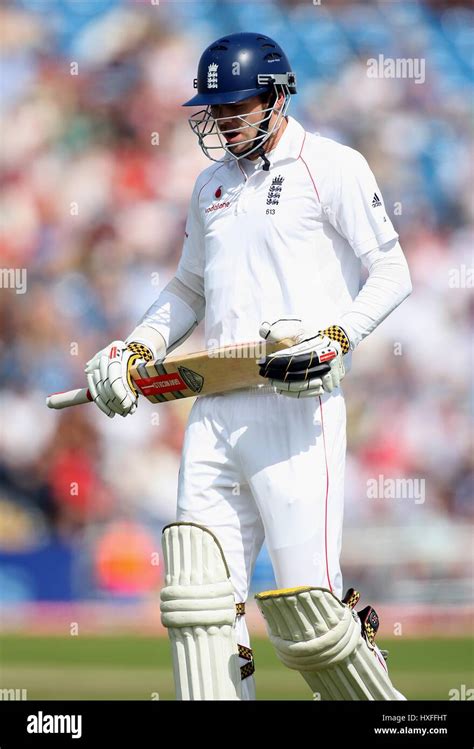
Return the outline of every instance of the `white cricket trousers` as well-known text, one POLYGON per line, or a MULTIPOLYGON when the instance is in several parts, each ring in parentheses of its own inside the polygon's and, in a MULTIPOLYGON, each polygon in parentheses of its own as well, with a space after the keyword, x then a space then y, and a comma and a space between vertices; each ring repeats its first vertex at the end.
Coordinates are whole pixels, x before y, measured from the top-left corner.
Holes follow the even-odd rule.
MULTIPOLYGON (((346 419, 344 398, 340 390, 317 397, 297 399, 277 394, 268 386, 197 398, 192 408, 186 430, 179 476, 177 520, 197 523, 211 530, 219 540, 226 558, 237 601, 246 601, 256 559, 265 538, 278 589, 306 585, 326 587, 342 598, 342 577, 339 564, 343 517, 344 471, 346 444, 346 419)), ((238 642, 250 647, 248 631, 243 617, 238 617, 236 631, 238 642)), ((243 683, 252 699, 253 678, 246 678, 243 683)))

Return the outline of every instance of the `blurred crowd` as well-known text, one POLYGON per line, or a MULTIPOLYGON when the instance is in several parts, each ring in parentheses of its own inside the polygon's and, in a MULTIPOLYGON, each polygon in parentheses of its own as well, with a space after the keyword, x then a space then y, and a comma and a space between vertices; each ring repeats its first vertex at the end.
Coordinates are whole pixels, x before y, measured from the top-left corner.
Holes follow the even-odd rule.
MULTIPOLYGON (((113 0, 5 3, 0 10, 1 104, 1 268, 27 269, 27 289, 0 288, 1 342, 0 357, 0 550, 26 548, 53 536, 75 545, 94 530, 119 519, 156 532, 174 517, 179 459, 189 402, 153 407, 143 402, 132 418, 110 420, 91 406, 56 413, 45 409, 45 394, 83 385, 85 361, 110 341, 127 335, 173 274, 180 256, 187 208, 196 175, 208 165, 187 123, 188 112, 179 106, 190 97, 199 54, 210 41, 228 31, 259 30, 278 39, 298 75, 298 91, 289 111, 307 127, 362 151, 375 173, 411 269, 414 293, 355 353, 352 371, 345 381, 349 431, 346 491, 346 525, 350 527, 415 525, 421 528, 472 521, 473 457, 469 423, 472 411, 470 330, 472 322, 472 142, 469 85, 473 73, 472 40, 473 13, 466 3, 383 2, 363 3, 113 2, 113 0), (367 59, 379 56, 425 59, 426 81, 367 76, 367 59), (379 477, 424 479, 426 499, 368 497, 367 480, 379 477)), ((204 347, 200 327, 186 343, 187 351, 204 347)))

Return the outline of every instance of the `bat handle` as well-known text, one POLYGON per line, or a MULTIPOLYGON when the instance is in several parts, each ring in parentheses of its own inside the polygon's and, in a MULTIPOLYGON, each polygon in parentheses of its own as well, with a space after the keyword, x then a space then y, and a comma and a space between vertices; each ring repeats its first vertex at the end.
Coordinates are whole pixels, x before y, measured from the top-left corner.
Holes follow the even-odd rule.
POLYGON ((293 346, 296 344, 296 340, 293 338, 285 338, 278 341, 277 345, 282 348, 285 348, 293 346))
POLYGON ((46 398, 46 403, 49 408, 56 409, 61 409, 90 402, 92 401, 92 397, 88 388, 83 388, 63 392, 53 393, 46 398))
POLYGON ((275 342, 267 342, 266 347, 267 345, 267 354, 271 354, 283 349, 296 345, 296 340, 292 338, 285 338, 275 342))

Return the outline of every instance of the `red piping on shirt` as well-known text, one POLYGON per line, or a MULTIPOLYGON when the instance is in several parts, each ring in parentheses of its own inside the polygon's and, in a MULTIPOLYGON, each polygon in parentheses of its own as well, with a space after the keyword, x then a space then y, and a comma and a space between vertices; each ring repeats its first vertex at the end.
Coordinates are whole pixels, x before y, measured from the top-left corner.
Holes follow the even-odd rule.
POLYGON ((197 201, 199 201, 200 197, 200 195, 205 186, 207 186, 214 176, 219 169, 223 166, 224 166, 224 163, 222 163, 214 170, 208 180, 204 183, 200 189, 197 197, 197 201))
POLYGON ((302 153, 306 138, 306 131, 305 133, 300 152, 298 156, 298 159, 302 159, 301 160, 305 166, 308 172, 308 174, 311 180, 316 194, 319 202, 321 202, 319 194, 313 178, 306 162, 301 155, 302 153))

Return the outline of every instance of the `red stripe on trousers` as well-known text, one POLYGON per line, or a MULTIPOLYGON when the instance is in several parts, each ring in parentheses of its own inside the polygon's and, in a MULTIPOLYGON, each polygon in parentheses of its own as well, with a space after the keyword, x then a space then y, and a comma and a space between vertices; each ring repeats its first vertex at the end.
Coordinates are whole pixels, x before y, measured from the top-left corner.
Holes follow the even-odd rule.
POLYGON ((327 521, 328 505, 329 483, 329 472, 328 468, 326 444, 324 428, 323 411, 321 396, 318 395, 319 399, 321 418, 321 422, 324 451, 326 474, 326 485, 325 508, 325 550, 326 572, 329 590, 333 593, 333 589, 330 581, 327 544, 327 521))

